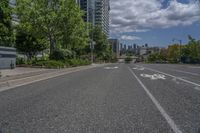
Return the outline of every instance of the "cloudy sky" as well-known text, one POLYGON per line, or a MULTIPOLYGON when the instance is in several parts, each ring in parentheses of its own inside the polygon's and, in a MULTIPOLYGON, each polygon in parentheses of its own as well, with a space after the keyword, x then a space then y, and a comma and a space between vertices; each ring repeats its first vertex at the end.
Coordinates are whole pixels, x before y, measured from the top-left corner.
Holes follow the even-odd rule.
POLYGON ((110 36, 113 38, 118 38, 122 42, 129 44, 135 43, 140 44, 148 43, 151 45, 167 46, 171 43, 173 38, 181 39, 185 44, 187 41, 187 35, 191 35, 196 38, 200 40, 200 4, 193 2, 196 0, 110 0, 111 10, 110 15, 111 19, 110 32, 110 36))

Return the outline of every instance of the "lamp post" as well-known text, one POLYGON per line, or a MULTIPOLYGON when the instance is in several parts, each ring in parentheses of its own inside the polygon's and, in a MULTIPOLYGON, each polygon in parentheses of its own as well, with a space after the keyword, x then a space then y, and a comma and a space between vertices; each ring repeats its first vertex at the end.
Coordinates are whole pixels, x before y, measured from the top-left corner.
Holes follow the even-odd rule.
POLYGON ((172 40, 173 42, 178 41, 179 43, 179 52, 180 60, 179 58, 181 64, 182 62, 182 49, 181 51, 182 44, 182 40, 176 39, 175 38, 172 40))

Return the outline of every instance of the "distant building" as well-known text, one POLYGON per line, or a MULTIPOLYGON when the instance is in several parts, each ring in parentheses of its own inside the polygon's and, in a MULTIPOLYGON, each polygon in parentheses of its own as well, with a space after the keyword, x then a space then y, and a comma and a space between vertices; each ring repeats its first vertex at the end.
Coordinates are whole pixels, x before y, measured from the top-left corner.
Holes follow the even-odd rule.
POLYGON ((124 50, 123 49, 123 45, 124 44, 120 43, 120 51, 124 50))
POLYGON ((148 49, 148 54, 156 53, 160 52, 161 48, 157 47, 151 47, 149 48, 148 49))
POLYGON ((118 39, 109 39, 109 42, 112 49, 113 54, 117 57, 119 57, 120 53, 119 46, 120 48, 120 44, 118 39))
POLYGON ((148 53, 148 48, 146 47, 140 47, 139 50, 139 55, 141 56, 149 54, 148 53))
POLYGON ((124 44, 124 50, 127 50, 127 46, 128 45, 124 44))
POLYGON ((137 45, 135 44, 133 44, 133 48, 136 49, 137 47, 137 45))

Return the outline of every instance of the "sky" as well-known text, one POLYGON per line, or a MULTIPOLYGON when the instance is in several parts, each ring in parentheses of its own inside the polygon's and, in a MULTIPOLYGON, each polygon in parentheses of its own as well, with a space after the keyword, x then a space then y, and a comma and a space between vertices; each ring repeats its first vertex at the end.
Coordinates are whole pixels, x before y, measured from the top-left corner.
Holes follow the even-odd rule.
POLYGON ((129 44, 133 44, 135 43, 141 45, 147 43, 152 46, 156 46, 165 47, 173 43, 172 39, 182 40, 184 44, 188 42, 188 34, 197 39, 200 40, 200 3, 194 1, 197 0, 110 0, 111 11, 110 14, 110 37, 119 39, 121 43, 129 44))

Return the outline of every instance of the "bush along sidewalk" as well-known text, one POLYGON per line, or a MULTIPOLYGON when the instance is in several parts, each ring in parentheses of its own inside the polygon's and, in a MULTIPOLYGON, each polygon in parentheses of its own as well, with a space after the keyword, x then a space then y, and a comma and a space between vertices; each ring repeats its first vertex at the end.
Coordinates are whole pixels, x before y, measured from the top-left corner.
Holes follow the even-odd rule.
POLYGON ((87 60, 77 59, 59 60, 61 61, 57 60, 37 60, 35 59, 27 61, 22 61, 22 59, 18 59, 17 64, 18 66, 31 67, 39 67, 43 68, 58 69, 63 68, 74 67, 79 66, 90 65, 91 63, 91 62, 87 60))

